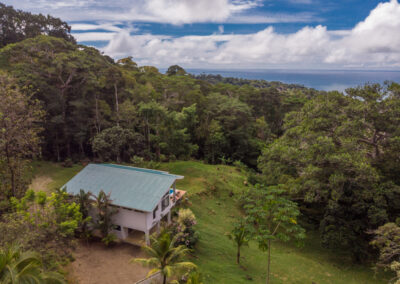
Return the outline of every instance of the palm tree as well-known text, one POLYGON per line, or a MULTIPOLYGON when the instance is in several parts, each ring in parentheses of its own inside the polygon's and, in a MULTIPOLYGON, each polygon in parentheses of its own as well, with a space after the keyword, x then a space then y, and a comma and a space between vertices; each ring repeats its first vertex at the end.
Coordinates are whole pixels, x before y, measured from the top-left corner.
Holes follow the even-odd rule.
POLYGON ((53 284, 65 283, 62 279, 61 275, 57 273, 44 273, 41 268, 42 268, 41 262, 37 256, 33 253, 29 252, 22 252, 19 248, 15 246, 11 246, 5 250, 0 251, 0 283, 7 284, 14 284, 33 283, 38 284, 55 283, 53 284))
POLYGON ((151 258, 138 258, 132 259, 132 262, 137 262, 142 264, 154 268, 149 272, 149 276, 159 272, 163 275, 163 284, 166 284, 167 278, 182 272, 185 272, 198 267, 191 262, 186 261, 182 261, 182 258, 188 254, 189 250, 186 246, 182 245, 175 247, 174 248, 175 238, 171 238, 170 234, 164 231, 160 234, 158 238, 151 237, 151 247, 147 246, 144 246, 143 249, 151 258))
POLYGON ((112 201, 110 197, 111 193, 106 194, 102 189, 98 194, 97 196, 93 194, 90 195, 94 197, 94 205, 97 210, 98 217, 95 221, 95 227, 100 230, 100 232, 102 236, 102 238, 106 238, 109 234, 114 225, 112 223, 112 216, 117 213, 115 209, 110 205, 112 201))
POLYGON ((80 229, 82 234, 86 237, 88 236, 88 222, 92 219, 89 215, 90 210, 92 202, 91 197, 92 195, 90 191, 86 193, 82 188, 79 193, 76 197, 77 201, 80 206, 80 211, 82 214, 82 222, 80 225, 80 229))
POLYGON ((227 235, 229 239, 233 240, 234 243, 237 247, 237 251, 236 260, 237 264, 240 264, 240 250, 243 245, 248 246, 249 241, 250 241, 252 236, 252 232, 251 227, 247 225, 247 223, 245 219, 241 219, 238 223, 234 224, 234 226, 233 230, 229 233, 227 235))
POLYGON ((91 205, 91 198, 92 194, 89 190, 89 192, 86 192, 82 189, 80 189, 80 191, 78 195, 77 196, 77 200, 80 206, 80 211, 82 214, 83 219, 87 218, 89 215, 89 213, 91 205))

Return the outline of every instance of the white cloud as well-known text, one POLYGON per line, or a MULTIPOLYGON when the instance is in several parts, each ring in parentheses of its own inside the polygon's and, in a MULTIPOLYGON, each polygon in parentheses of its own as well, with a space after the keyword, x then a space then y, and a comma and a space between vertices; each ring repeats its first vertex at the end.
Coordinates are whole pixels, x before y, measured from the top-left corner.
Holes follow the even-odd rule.
POLYGON ((71 28, 72 32, 77 31, 99 30, 104 30, 116 32, 120 32, 124 30, 116 25, 116 23, 110 24, 112 23, 97 24, 77 23, 73 23, 72 25, 71 23, 71 28))
POLYGON ((197 22, 214 22, 225 21, 234 11, 238 11, 252 7, 246 3, 244 4, 240 3, 236 4, 231 3, 227 0, 204 0, 200 1, 196 0, 149 0, 141 5, 135 5, 131 10, 132 17, 138 19, 144 17, 148 17, 151 21, 172 23, 173 24, 181 24, 197 22))
POLYGON ((261 5, 261 0, 137 0, 133 1, 127 0, 116 0, 112 1, 104 0, 18 0, 2 0, 7 4, 15 6, 17 8, 27 10, 34 12, 48 13, 70 21, 96 20, 149 22, 156 22, 176 24, 180 24, 206 22, 221 22, 258 6, 261 5))
MULTIPOLYGON (((353 29, 332 31, 321 25, 313 27, 305 27, 292 34, 280 34, 270 27, 251 34, 228 34, 219 27, 219 32, 206 36, 186 36, 174 37, 165 35, 137 34, 138 30, 136 26, 121 27, 133 22, 150 22, 169 23, 178 25, 187 23, 212 22, 223 24, 228 23, 293 23, 323 21, 311 13, 273 14, 254 14, 260 10, 253 9, 263 3, 259 0, 89 0, 3 0, 8 4, 34 12, 49 13, 67 20, 84 21, 96 21, 96 24, 72 23, 72 30, 78 41, 110 41, 102 50, 113 57, 132 56, 141 64, 151 64, 164 67, 174 64, 180 64, 186 67, 260 67, 333 68, 359 67, 400 68, 400 13, 400 6, 397 0, 379 4, 364 21, 357 24, 353 29)), ((286 0, 304 4, 315 2, 311 0, 286 0)))
POLYGON ((305 27, 292 34, 279 34, 269 27, 256 33, 243 35, 233 34, 215 34, 207 36, 188 36, 176 37, 157 35, 132 35, 125 31, 114 35, 109 44, 104 48, 104 52, 115 57, 132 56, 141 64, 153 64, 161 67, 165 67, 173 64, 180 64, 186 67, 265 67, 295 66, 299 68, 322 67, 337 67, 356 66, 363 67, 400 68, 400 13, 400 4, 395 0, 379 4, 366 19, 355 26, 352 30, 344 31, 328 31, 326 27, 319 25, 315 27, 305 27))
POLYGON ((268 13, 261 15, 254 14, 256 7, 262 6, 263 0, 133 0, 113 0, 115 1, 104 0, 3 0, 3 2, 14 7, 36 13, 50 14, 61 18, 68 21, 110 21, 168 23, 177 25, 195 23, 213 22, 220 23, 289 23, 316 21, 321 20, 310 13, 300 13, 284 14, 268 13))
POLYGON ((76 39, 79 42, 84 42, 103 41, 108 41, 113 40, 117 33, 113 32, 85 32, 83 33, 74 33, 72 34, 76 39))
POLYGON ((319 22, 323 21, 323 19, 314 15, 313 13, 304 12, 300 13, 287 14, 283 13, 265 14, 240 14, 226 20, 227 23, 244 23, 251 24, 262 23, 266 24, 285 23, 300 23, 315 22, 319 22))
POLYGON ((391 0, 390 2, 380 3, 370 14, 365 20, 357 24, 351 32, 340 40, 336 41, 335 49, 326 57, 326 62, 345 63, 357 64, 359 62, 363 62, 374 61, 376 65, 384 66, 389 65, 400 66, 400 4, 395 0, 391 0))

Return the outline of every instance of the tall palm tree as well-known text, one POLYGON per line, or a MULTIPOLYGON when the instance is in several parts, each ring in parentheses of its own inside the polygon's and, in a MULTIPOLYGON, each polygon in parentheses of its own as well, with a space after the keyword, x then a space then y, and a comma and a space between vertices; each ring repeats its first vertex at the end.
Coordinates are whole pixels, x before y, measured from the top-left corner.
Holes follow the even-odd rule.
POLYGON ((60 275, 56 273, 44 273, 41 269, 42 265, 38 257, 34 254, 30 252, 22 252, 18 247, 12 246, 4 250, 0 251, 0 283, 7 284, 22 284, 26 283, 39 284, 50 284, 48 283, 58 284, 65 283, 60 275))
POLYGON ((198 267, 191 262, 186 261, 182 261, 183 257, 186 256, 189 250, 186 246, 182 245, 176 247, 174 246, 175 238, 171 238, 170 234, 167 232, 162 232, 158 238, 151 237, 151 247, 147 246, 143 246, 143 250, 151 257, 147 258, 138 258, 132 259, 132 262, 137 262, 142 264, 154 268, 149 272, 149 276, 159 272, 163 275, 163 284, 166 284, 167 278, 177 274, 185 272, 198 267))

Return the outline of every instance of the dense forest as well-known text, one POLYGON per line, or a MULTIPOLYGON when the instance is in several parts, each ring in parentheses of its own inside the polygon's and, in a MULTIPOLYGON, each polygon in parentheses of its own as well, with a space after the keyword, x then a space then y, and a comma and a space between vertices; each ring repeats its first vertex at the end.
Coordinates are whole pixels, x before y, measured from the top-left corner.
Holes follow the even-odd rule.
MULTIPOLYGON (((211 75, 193 76, 177 65, 171 66, 164 75, 154 66, 138 66, 131 57, 114 60, 94 48, 77 44, 70 34, 70 27, 59 19, 17 11, 1 3, 0 68, 0 212, 4 215, 11 210, 12 197, 21 198, 27 189, 29 159, 38 158, 66 163, 84 161, 128 163, 140 159, 147 161, 167 161, 195 159, 214 164, 243 163, 249 170, 249 183, 276 187, 300 207, 302 221, 319 231, 323 245, 327 247, 348 249, 357 262, 376 260, 386 241, 379 246, 379 238, 373 233, 381 231, 387 236, 386 228, 397 235, 400 219, 400 85, 389 81, 383 86, 372 84, 339 92, 323 92, 295 85, 229 78, 211 75)), ((400 251, 379 259, 381 265, 388 265, 399 259, 400 251)))

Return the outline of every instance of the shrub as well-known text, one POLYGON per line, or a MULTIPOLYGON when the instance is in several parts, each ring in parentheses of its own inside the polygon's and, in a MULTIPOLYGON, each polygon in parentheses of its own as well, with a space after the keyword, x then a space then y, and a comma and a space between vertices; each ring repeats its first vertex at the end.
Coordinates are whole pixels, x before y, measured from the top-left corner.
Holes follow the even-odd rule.
POLYGON ((110 246, 110 245, 114 244, 117 239, 116 235, 112 233, 110 233, 105 237, 101 239, 103 240, 101 240, 106 246, 110 246))
POLYGON ((72 159, 68 158, 62 163, 63 168, 64 167, 69 168, 73 166, 73 162, 72 159))
POLYGON ((65 192, 61 191, 48 196, 42 192, 35 193, 33 190, 28 190, 23 198, 19 199, 11 197, 10 201, 15 212, 3 215, 0 224, 0 246, 3 247, 16 243, 24 250, 32 250, 36 251, 42 256, 45 266, 50 267, 56 266, 58 262, 63 262, 70 257, 70 249, 72 245, 72 238, 76 229, 82 221, 82 215, 79 210, 79 205, 69 200, 68 196, 65 192))
POLYGON ((176 238, 176 246, 180 245, 184 245, 190 248, 194 248, 199 238, 198 232, 195 231, 194 226, 197 222, 194 214, 190 209, 180 209, 178 213, 177 223, 173 226, 172 231, 176 238))
POLYGON ((134 155, 131 159, 131 164, 132 162, 133 166, 138 167, 144 167, 146 163, 147 162, 145 162, 143 157, 141 157, 134 155))

